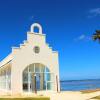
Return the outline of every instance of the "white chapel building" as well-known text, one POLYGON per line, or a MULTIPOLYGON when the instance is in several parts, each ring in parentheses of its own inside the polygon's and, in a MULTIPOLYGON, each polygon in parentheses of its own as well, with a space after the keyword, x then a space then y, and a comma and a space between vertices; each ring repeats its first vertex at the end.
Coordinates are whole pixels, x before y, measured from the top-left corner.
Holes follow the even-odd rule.
POLYGON ((57 92, 60 91, 60 87, 59 70, 58 51, 53 51, 51 47, 46 42, 46 36, 47 35, 43 34, 41 25, 37 23, 33 23, 35 24, 32 24, 29 32, 27 32, 27 40, 24 40, 22 44, 21 43, 19 47, 12 47, 12 52, 4 59, 0 62, 0 90, 8 91, 12 94, 16 94, 31 93, 46 92, 53 91, 57 92), (38 32, 35 32, 35 28, 38 28, 38 32))

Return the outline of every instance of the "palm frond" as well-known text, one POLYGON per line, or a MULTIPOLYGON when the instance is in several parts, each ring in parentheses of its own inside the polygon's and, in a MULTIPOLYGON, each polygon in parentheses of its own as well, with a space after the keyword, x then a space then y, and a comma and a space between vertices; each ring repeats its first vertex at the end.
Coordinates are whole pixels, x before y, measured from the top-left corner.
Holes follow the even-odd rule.
POLYGON ((99 40, 100 42, 100 30, 96 30, 94 34, 92 35, 92 39, 95 40, 99 40))
POLYGON ((97 34, 93 34, 92 38, 93 40, 97 40, 97 34))

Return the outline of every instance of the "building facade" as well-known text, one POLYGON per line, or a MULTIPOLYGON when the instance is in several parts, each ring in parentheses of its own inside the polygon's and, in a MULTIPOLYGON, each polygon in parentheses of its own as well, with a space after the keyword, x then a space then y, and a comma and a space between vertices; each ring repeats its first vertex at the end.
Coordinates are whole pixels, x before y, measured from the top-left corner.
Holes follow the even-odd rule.
POLYGON ((24 43, 20 44, 20 47, 12 47, 12 51, 5 59, 0 62, 0 89, 3 90, 10 91, 12 95, 13 94, 21 94, 25 92, 32 93, 40 91, 40 92, 45 91, 47 92, 52 91, 60 91, 60 87, 59 72, 59 68, 58 53, 57 51, 53 51, 51 47, 46 42, 46 36, 47 35, 43 34, 41 25, 37 23, 35 23, 31 25, 30 32, 27 32, 27 39, 22 42, 24 43), (35 32, 35 28, 38 28, 38 32, 35 32))

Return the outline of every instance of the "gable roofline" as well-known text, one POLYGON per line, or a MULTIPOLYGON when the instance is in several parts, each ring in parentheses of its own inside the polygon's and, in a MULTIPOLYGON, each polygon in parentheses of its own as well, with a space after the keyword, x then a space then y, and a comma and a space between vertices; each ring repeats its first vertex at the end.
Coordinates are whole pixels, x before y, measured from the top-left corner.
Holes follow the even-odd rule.
POLYGON ((3 59, 0 63, 0 68, 12 61, 12 54, 11 52, 8 56, 3 59))

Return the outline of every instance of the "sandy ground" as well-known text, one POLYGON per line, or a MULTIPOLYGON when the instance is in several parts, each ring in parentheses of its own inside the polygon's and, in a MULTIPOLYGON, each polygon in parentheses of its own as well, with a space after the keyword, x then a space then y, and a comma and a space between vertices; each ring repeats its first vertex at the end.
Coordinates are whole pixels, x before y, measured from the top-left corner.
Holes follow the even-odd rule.
POLYGON ((82 94, 84 93, 78 92, 63 92, 59 94, 58 94, 54 97, 55 96, 50 97, 53 98, 50 100, 89 100, 89 99, 94 97, 100 95, 100 92, 90 93, 82 94), (56 98, 55 99, 55 97, 56 97, 56 98))
POLYGON ((51 98, 51 100, 92 100, 94 99, 90 99, 96 96, 100 95, 100 91, 91 93, 84 93, 84 94, 80 92, 75 92, 67 91, 65 92, 57 93, 53 94, 47 94, 47 97, 49 95, 51 98))
MULTIPOLYGON (((43 97, 44 96, 50 97, 50 100, 95 100, 93 99, 89 99, 94 97, 100 95, 100 91, 89 93, 75 92, 71 91, 67 91, 65 92, 55 93, 49 92, 51 93, 44 93, 43 97)), ((25 95, 21 96, 22 95, 13 96, 9 96, 9 93, 5 96, 4 94, 6 94, 4 92, 0 91, 0 97, 11 97, 11 98, 14 97, 26 97, 26 95, 25 95), (7 96, 7 95, 8 95, 8 96, 7 96)), ((42 94, 40 93, 36 94, 38 95, 34 94, 31 95, 27 95, 28 96, 33 97, 31 96, 36 97, 37 97, 37 95, 40 96, 42 96, 42 94)))

